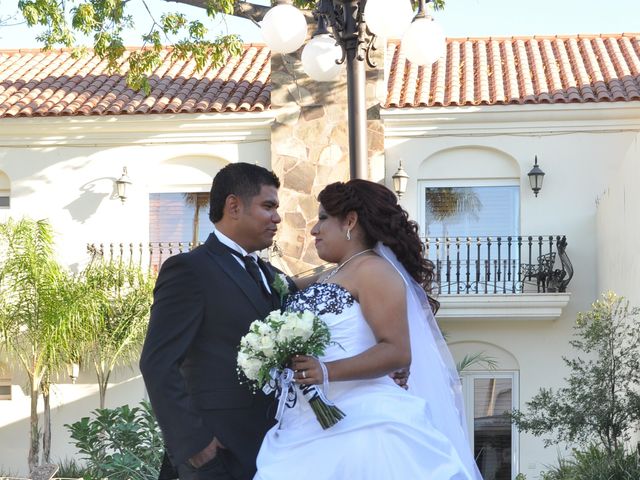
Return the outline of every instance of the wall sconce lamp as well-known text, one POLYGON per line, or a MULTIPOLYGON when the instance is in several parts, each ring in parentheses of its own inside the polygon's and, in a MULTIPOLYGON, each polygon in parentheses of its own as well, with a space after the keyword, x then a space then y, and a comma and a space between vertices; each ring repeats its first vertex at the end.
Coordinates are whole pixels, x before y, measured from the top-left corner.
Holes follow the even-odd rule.
POLYGON ((542 188, 544 176, 545 176, 545 172, 541 170, 538 165, 537 154, 535 157, 535 162, 533 167, 528 173, 529 180, 531 188, 537 198, 539 192, 542 188))
POLYGON ((132 184, 127 174, 127 167, 123 167, 122 175, 119 179, 115 181, 117 190, 117 194, 123 204, 127 198, 127 192, 128 186, 132 184))
POLYGON ((400 160, 399 166, 397 170, 392 177, 393 183, 393 188, 399 198, 406 192, 409 176, 404 170, 402 166, 402 160, 400 160))

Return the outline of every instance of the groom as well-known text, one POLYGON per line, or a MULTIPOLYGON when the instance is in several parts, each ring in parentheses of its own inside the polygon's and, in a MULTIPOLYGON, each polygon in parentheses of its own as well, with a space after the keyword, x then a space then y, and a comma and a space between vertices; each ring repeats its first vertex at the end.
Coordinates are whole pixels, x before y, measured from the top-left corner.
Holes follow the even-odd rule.
POLYGON ((140 366, 152 406, 163 434, 169 456, 181 479, 250 480, 255 472, 255 461, 263 436, 273 423, 273 415, 269 413, 270 397, 253 393, 244 385, 239 384, 236 368, 237 347, 252 321, 266 317, 270 311, 280 307, 278 294, 270 289, 276 270, 258 258, 255 252, 271 246, 281 219, 277 212, 279 180, 272 172, 256 165, 238 163, 225 166, 214 178, 210 195, 210 219, 215 226, 206 243, 190 252, 170 257, 163 265, 157 279, 148 331, 141 357, 140 366))

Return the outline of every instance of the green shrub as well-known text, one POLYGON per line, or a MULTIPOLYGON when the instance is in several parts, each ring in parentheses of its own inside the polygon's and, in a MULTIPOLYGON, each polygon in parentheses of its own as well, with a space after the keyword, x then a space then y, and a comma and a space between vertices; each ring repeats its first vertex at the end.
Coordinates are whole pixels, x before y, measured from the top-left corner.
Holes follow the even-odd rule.
POLYGON ((108 478, 114 480, 157 480, 164 449, 159 428, 148 402, 141 402, 140 406, 131 408, 127 405, 112 409, 98 409, 92 412, 94 418, 85 417, 71 425, 64 425, 69 429, 74 444, 80 452, 87 467, 85 478, 99 479, 108 478))
POLYGON ((56 464, 60 467, 56 474, 56 478, 68 479, 86 479, 90 478, 90 473, 88 468, 84 465, 77 462, 73 459, 66 458, 63 460, 59 460, 56 464))
POLYGON ((591 445, 586 450, 574 450, 572 459, 560 459, 558 466, 553 468, 542 475, 542 480, 638 480, 640 476, 640 463, 637 451, 627 451, 622 448, 610 452, 603 448, 591 445))
POLYGON ((511 416, 520 431, 546 437, 543 442, 548 446, 564 441, 582 451, 588 451, 590 445, 596 445, 612 453, 621 449, 630 440, 640 421, 640 312, 640 308, 630 306, 628 301, 609 292, 593 304, 590 311, 578 314, 574 335, 570 344, 576 352, 572 358, 562 357, 571 374, 565 378, 566 385, 556 389, 543 388, 527 402, 525 411, 514 410, 511 416))

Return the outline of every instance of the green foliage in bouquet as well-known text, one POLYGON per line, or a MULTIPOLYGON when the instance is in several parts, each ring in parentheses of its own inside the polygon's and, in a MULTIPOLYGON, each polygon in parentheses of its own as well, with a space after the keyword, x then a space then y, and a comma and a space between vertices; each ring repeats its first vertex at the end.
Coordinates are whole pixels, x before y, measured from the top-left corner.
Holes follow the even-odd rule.
POLYGON ((164 448, 158 425, 148 402, 141 402, 140 406, 132 407, 126 405, 113 409, 98 409, 93 412, 93 418, 85 417, 70 425, 65 425, 70 432, 73 443, 82 455, 86 466, 86 478, 96 479, 131 480, 157 480, 164 448))

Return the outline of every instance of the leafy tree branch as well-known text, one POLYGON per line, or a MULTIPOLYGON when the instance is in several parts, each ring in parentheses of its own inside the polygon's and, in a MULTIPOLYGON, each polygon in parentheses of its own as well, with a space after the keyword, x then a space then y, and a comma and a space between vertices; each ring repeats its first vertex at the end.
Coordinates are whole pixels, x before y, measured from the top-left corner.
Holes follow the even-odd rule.
MULTIPOLYGON (((159 2, 149 3, 144 0, 144 6, 152 21, 152 28, 141 36, 142 46, 129 54, 123 40, 123 32, 133 30, 140 21, 127 12, 131 0, 19 0, 19 8, 29 27, 44 26, 44 32, 37 37, 45 49, 51 49, 58 46, 72 49, 75 56, 87 54, 89 49, 76 47, 78 34, 92 37, 94 53, 102 60, 106 60, 109 74, 119 73, 127 63, 127 83, 133 90, 141 90, 148 95, 153 89, 148 77, 162 63, 164 47, 171 46, 172 59, 195 58, 197 70, 223 65, 229 58, 242 52, 241 38, 233 33, 218 35, 212 35, 201 21, 190 19, 183 13, 166 13, 156 20, 159 2)), ((203 9, 210 18, 219 20, 228 15, 245 19, 256 24, 264 18, 270 6, 242 0, 164 0, 168 3, 179 3, 203 9)), ((314 22, 313 12, 316 0, 294 0, 293 4, 303 10, 309 24, 314 22)), ((435 0, 435 8, 443 8, 444 0, 435 0)))

